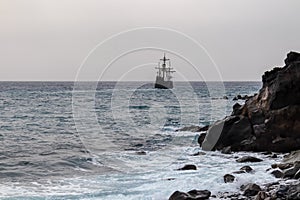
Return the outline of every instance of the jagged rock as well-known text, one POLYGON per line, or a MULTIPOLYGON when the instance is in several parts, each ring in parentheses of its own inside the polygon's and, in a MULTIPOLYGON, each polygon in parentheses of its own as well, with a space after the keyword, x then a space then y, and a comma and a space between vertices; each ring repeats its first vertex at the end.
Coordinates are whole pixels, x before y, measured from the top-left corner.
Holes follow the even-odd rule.
POLYGON ((192 190, 187 193, 178 191, 175 191, 169 198, 169 200, 204 200, 209 199, 210 195, 211 197, 211 192, 207 190, 192 190))
POLYGON ((209 125, 203 127, 197 126, 191 125, 193 126, 184 127, 180 129, 179 129, 175 131, 183 131, 198 132, 207 131, 209 127, 209 125))
POLYGON ((236 161, 241 163, 248 162, 259 162, 264 161, 262 159, 250 156, 245 156, 243 157, 236 160, 236 161))
POLYGON ((242 108, 241 110, 242 106, 238 103, 235 103, 233 106, 233 110, 231 115, 241 115, 242 113, 242 108))
POLYGON ((282 170, 287 169, 292 167, 294 165, 291 163, 281 163, 277 164, 272 164, 271 167, 274 168, 278 168, 282 170))
POLYGON ((254 170, 249 166, 244 166, 241 168, 239 169, 242 170, 248 173, 254 170))
POLYGON ((197 170, 197 167, 196 166, 191 164, 188 164, 183 167, 178 169, 179 170, 197 170))
POLYGON ((242 185, 241 187, 242 191, 244 191, 243 195, 248 197, 257 195, 261 190, 260 186, 256 184, 252 183, 246 185, 242 185))
POLYGON ((280 178, 283 177, 283 173, 279 170, 275 170, 270 173, 276 178, 280 178))
POLYGON ((300 162, 295 162, 294 166, 290 168, 283 171, 283 177, 293 178, 300 169, 300 162))
POLYGON ((244 105, 235 104, 233 111, 231 116, 216 122, 209 129, 205 139, 202 144, 203 149, 208 150, 220 150, 227 146, 231 146, 233 151, 261 151, 288 152, 300 149, 300 53, 290 52, 285 60, 286 65, 281 68, 277 67, 270 71, 265 72, 262 78, 263 85, 258 94, 251 97, 237 95, 235 99, 247 99, 244 105))
POLYGON ((283 164, 281 165, 293 165, 290 163, 293 163, 297 161, 300 161, 300 150, 296 151, 294 151, 290 153, 286 156, 285 156, 283 160, 283 164))
POLYGON ((265 191, 262 191, 258 192, 258 193, 255 198, 255 200, 266 200, 269 196, 265 191))
POLYGON ((211 127, 209 128, 206 136, 203 142, 202 143, 202 149, 205 150, 216 150, 214 149, 220 150, 224 148, 224 147, 231 146, 231 150, 236 151, 242 150, 241 145, 241 141, 245 141, 249 140, 251 144, 251 142, 253 138, 252 135, 252 128, 250 123, 247 117, 239 116, 229 116, 224 119, 217 122, 211 127))
POLYGON ((234 176, 230 174, 226 174, 226 176, 225 174, 223 178, 225 183, 230 183, 234 181, 235 180, 235 176, 234 176))
POLYGON ((287 192, 288 196, 287 194, 287 199, 290 200, 299 200, 300 198, 300 184, 296 184, 298 185, 294 185, 290 186, 287 192))
POLYGON ((291 52, 287 54, 287 57, 284 61, 286 65, 288 65, 294 62, 299 62, 300 60, 300 53, 295 52, 291 52))

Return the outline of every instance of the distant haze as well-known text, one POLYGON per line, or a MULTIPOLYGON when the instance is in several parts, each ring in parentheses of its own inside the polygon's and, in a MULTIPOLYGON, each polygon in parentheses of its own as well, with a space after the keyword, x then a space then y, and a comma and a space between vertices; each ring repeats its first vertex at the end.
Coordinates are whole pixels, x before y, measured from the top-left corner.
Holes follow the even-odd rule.
MULTIPOLYGON (((223 80, 243 81, 252 80, 260 80, 264 71, 283 65, 283 60, 289 51, 300 51, 300 28, 299 24, 300 14, 300 0, 294 0, 198 0, 62 0, 0 0, 0 81, 13 80, 28 81, 32 80, 73 81, 82 62, 93 48, 98 44, 114 34, 134 28, 145 27, 159 27, 176 30, 193 38, 205 48, 217 66, 223 80)), ((155 77, 155 64, 150 64, 143 70, 138 70, 127 76, 116 75, 125 64, 129 70, 138 64, 142 64, 146 61, 156 63, 163 53, 159 51, 150 50, 142 53, 126 56, 107 72, 103 80, 119 80, 121 76, 126 80, 138 80, 153 81, 155 77), (142 58, 140 63, 132 60, 137 57, 142 58)), ((185 78, 189 80, 199 80, 193 71, 189 70, 181 59, 169 53, 173 66, 185 74, 185 78)), ((84 80, 95 80, 95 75, 91 69, 84 76, 84 80)), ((175 80, 181 80, 179 73, 175 74, 175 80)), ((94 65, 100 70, 104 70, 105 66, 94 65)), ((207 80, 214 80, 214 76, 207 75, 207 80)), ((197 52, 189 52, 187 47, 187 54, 197 54, 197 52)), ((135 42, 133 38, 128 43, 135 42)), ((202 66, 195 66, 200 70, 202 66)))

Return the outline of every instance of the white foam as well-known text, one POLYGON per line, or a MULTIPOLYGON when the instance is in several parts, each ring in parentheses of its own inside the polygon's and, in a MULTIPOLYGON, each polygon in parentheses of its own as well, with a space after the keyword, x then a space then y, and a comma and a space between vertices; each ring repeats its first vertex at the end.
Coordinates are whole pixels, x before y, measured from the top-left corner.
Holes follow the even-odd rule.
POLYGON ((195 146, 193 147, 179 147, 163 151, 151 152, 145 155, 137 155, 132 153, 119 155, 118 159, 125 163, 127 167, 120 173, 114 173, 103 175, 99 175, 71 178, 59 180, 49 180, 48 182, 14 183, 5 182, 0 184, 0 197, 29 197, 41 197, 51 199, 58 196, 73 196, 82 199, 99 199, 103 200, 108 199, 167 199, 175 190, 186 191, 194 189, 208 189, 214 194, 221 192, 230 192, 239 191, 240 185, 250 182, 254 182, 260 185, 277 180, 265 170, 275 161, 267 158, 259 154, 251 153, 238 153, 230 155, 225 155, 218 152, 205 152, 207 155, 191 156, 190 155, 200 150, 195 146), (254 169, 254 173, 235 174, 237 180, 233 183, 224 183, 223 176, 228 173, 239 170, 243 165, 249 165, 254 169), (254 163, 237 163, 234 156, 250 155, 263 158, 264 162, 254 163), (194 164, 199 168, 195 171, 176 171, 186 164, 194 164))

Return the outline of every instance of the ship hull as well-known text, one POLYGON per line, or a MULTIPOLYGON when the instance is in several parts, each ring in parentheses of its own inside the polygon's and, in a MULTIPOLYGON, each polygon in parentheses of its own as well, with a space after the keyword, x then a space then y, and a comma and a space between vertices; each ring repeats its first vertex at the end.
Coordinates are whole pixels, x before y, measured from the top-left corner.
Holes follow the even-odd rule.
POLYGON ((162 79, 159 77, 157 77, 156 80, 154 87, 154 88, 163 89, 172 89, 173 87, 173 82, 171 81, 166 81, 162 79))

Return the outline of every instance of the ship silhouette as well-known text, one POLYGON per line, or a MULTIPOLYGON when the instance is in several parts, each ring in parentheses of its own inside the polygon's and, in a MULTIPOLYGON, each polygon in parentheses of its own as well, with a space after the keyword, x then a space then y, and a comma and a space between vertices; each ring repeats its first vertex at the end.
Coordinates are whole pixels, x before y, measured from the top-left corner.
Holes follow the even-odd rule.
POLYGON ((171 64, 170 59, 167 59, 165 53, 164 56, 160 61, 158 64, 158 67, 155 68, 158 69, 156 77, 156 79, 155 83, 154 88, 165 89, 172 89, 173 87, 172 75, 171 74, 175 72, 171 66, 171 64))

